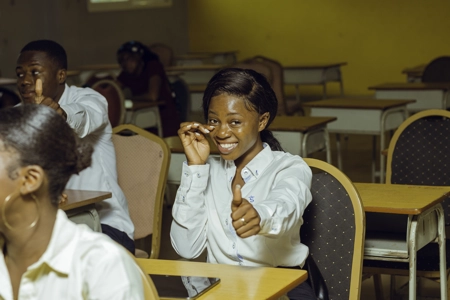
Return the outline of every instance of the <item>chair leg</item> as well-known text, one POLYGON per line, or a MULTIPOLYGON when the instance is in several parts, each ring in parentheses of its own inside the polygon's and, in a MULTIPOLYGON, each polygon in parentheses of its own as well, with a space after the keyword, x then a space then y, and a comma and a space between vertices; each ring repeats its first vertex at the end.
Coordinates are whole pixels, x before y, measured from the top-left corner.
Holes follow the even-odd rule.
POLYGON ((375 291, 375 295, 377 300, 384 300, 384 296, 382 284, 381 275, 379 274, 374 274, 373 277, 375 291))

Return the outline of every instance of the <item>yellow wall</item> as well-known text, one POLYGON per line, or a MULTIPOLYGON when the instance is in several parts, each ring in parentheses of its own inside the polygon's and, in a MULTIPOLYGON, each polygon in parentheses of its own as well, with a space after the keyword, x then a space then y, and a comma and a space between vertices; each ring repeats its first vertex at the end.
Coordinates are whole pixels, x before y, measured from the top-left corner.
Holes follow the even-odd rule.
MULTIPOLYGON (((400 71, 405 68, 428 62, 437 56, 450 54, 450 1, 446 0, 274 0, 189 0, 189 13, 188 17, 190 46, 191 51, 239 50, 239 60, 258 54, 278 59, 283 65, 307 63, 347 61, 348 65, 343 68, 345 94, 352 95, 370 94, 368 86, 385 82, 405 82, 405 77, 400 71)), ((320 94, 320 89, 301 88, 304 94, 320 94)), ((337 83, 330 86, 332 92, 337 93, 337 83)))

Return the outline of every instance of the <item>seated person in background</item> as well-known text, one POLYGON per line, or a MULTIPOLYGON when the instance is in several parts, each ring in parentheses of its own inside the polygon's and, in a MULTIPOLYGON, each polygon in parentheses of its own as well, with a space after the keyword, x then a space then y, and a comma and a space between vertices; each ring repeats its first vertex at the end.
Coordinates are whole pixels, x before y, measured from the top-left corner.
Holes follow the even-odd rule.
POLYGON ((14 106, 20 103, 20 97, 14 92, 6 88, 4 88, 0 87, 0 109, 14 106))
POLYGON ((176 106, 164 68, 157 55, 150 51, 146 46, 139 42, 131 41, 122 45, 117 52, 117 59, 122 69, 117 79, 124 89, 130 89, 132 96, 132 100, 139 101, 162 101, 165 103, 159 107, 164 137, 177 135, 180 121, 176 106))
POLYGON ((43 105, 26 104, 0 110, 0 209, 0 299, 10 300, 19 299, 144 299, 142 281, 138 267, 126 250, 104 235, 94 232, 85 225, 78 225, 69 221, 65 213, 58 209, 59 198, 72 174, 77 174, 91 164, 92 145, 77 138, 76 134, 63 119, 53 110, 43 105))
MULTIPOLYGON (((312 176, 311 170, 301 157, 284 152, 279 143, 267 128, 275 117, 277 112, 277 98, 264 76, 252 70, 231 68, 219 71, 208 83, 203 99, 203 109, 207 124, 192 122, 182 123, 178 132, 188 161, 183 166, 181 182, 173 208, 173 221, 171 227, 171 241, 176 252, 183 257, 189 259, 197 257, 207 248, 207 260, 211 263, 231 264, 247 266, 296 267, 303 266, 308 255, 308 247, 301 243, 299 235, 303 212, 312 199, 310 191, 312 176), (220 152, 220 158, 209 157, 210 149, 206 135, 211 137, 220 152)), ((306 281, 287 294, 292 299, 315 299, 314 292, 306 281)))
POLYGON ((112 197, 101 202, 96 205, 100 217, 102 232, 109 236, 114 240, 125 247, 134 255, 134 226, 129 215, 127 201, 117 181, 116 159, 114 147, 112 141, 112 129, 108 117, 107 100, 97 92, 89 88, 70 87, 65 83, 66 79, 67 59, 65 51, 58 43, 48 40, 39 40, 28 43, 21 51, 17 63, 16 71, 17 77, 17 87, 24 103, 38 103, 52 108, 66 120, 70 127, 74 129, 78 136, 95 148, 92 157, 92 165, 79 174, 72 176, 67 184, 66 189, 73 189, 107 191, 112 192, 112 197), (37 78, 42 81, 43 90, 42 95, 43 99, 36 102, 36 92, 35 88, 37 78))

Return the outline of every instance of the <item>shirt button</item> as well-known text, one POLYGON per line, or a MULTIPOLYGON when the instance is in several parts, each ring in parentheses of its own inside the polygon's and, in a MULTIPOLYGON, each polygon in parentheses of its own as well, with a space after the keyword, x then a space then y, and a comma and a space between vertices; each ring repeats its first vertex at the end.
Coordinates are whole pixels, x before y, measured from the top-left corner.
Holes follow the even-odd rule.
POLYGON ((235 249, 235 243, 233 243, 232 248, 235 249))
POLYGON ((200 178, 201 177, 200 173, 197 173, 197 178, 200 178))
POLYGON ((183 174, 186 176, 187 178, 189 175, 187 172, 183 174))
POLYGON ((228 225, 228 219, 226 219, 225 222, 226 225, 228 225))

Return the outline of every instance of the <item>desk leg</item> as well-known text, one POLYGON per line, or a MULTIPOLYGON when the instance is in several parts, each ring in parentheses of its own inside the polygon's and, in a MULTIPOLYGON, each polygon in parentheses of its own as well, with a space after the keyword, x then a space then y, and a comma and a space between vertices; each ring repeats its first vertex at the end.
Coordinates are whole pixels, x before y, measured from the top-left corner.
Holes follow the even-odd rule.
POLYGON ((336 133, 336 143, 337 153, 338 167, 342 172, 343 170, 343 166, 342 162, 341 149, 340 134, 338 133, 336 133))
POLYGON ((416 243, 417 239, 417 216, 414 216, 410 226, 410 230, 408 247, 409 255, 409 300, 416 300, 416 282, 417 256, 416 258, 417 251, 417 247, 416 243))
POLYGON ((445 217, 443 209, 441 204, 439 204, 436 211, 438 218, 438 238, 440 257, 440 278, 441 298, 442 300, 447 299, 447 289, 446 254, 446 247, 445 224, 445 217))

